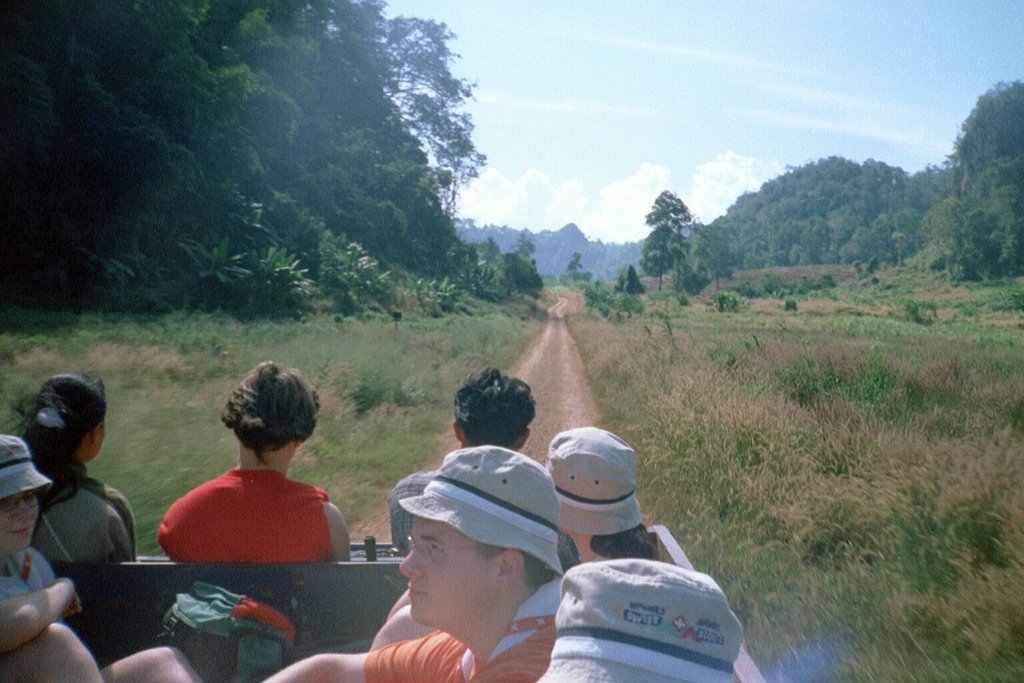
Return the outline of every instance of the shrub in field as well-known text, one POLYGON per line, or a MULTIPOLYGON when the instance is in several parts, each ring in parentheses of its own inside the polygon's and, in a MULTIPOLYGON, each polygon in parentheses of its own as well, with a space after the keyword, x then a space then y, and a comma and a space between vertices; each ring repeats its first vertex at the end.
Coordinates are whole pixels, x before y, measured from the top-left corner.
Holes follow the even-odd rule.
POLYGON ((737 293, 747 298, 758 298, 760 291, 747 281, 740 282, 734 289, 737 293))
POLYGON ((772 273, 763 276, 760 287, 760 291, 763 296, 775 298, 780 298, 790 290, 780 275, 772 273))
POLYGON ((734 295, 726 291, 718 291, 711 298, 711 306, 719 312, 735 312, 739 310, 741 306, 740 300, 734 295))
POLYGON ((796 300, 791 298, 787 298, 784 303, 784 310, 793 312, 797 311, 797 304, 796 300))
POLYGON ((908 300, 903 303, 903 311, 907 320, 918 324, 929 325, 935 322, 937 318, 937 308, 934 302, 927 301, 908 300))
POLYGON ((600 285, 588 286, 584 289, 584 301, 586 307, 606 317, 610 314, 610 300, 612 292, 600 285))

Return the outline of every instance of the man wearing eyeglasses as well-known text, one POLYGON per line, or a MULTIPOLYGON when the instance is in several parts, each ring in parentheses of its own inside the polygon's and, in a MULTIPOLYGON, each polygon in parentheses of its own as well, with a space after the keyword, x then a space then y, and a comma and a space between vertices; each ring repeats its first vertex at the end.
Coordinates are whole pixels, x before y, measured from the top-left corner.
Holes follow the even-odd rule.
POLYGON ((400 567, 408 582, 413 618, 437 630, 423 638, 397 643, 369 653, 318 655, 295 664, 268 680, 272 683, 330 681, 348 683, 430 682, 457 683, 525 683, 537 680, 548 665, 555 634, 553 616, 559 600, 559 579, 562 571, 557 552, 558 499, 548 471, 526 456, 501 447, 481 446, 450 452, 437 474, 420 496, 403 499, 401 505, 414 516, 410 552, 400 567))

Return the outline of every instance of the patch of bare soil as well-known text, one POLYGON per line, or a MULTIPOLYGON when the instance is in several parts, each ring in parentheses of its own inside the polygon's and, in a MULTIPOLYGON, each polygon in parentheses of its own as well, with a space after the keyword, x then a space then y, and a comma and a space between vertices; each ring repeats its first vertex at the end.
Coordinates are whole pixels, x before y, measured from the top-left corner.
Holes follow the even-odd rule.
MULTIPOLYGON (((580 295, 560 295, 557 303, 548 310, 548 318, 541 334, 533 340, 525 353, 507 372, 529 384, 537 405, 537 414, 530 426, 530 436, 522 451, 542 463, 546 461, 547 446, 556 434, 567 429, 597 424, 598 416, 589 386, 586 381, 577 347, 569 332, 565 317, 583 309, 580 295)), ((385 501, 381 501, 379 509, 362 522, 351 527, 350 532, 354 541, 359 541, 370 534, 382 541, 390 537, 390 525, 385 501)), ((439 467, 444 454, 459 447, 450 429, 440 437, 443 447, 437 463, 439 467)))

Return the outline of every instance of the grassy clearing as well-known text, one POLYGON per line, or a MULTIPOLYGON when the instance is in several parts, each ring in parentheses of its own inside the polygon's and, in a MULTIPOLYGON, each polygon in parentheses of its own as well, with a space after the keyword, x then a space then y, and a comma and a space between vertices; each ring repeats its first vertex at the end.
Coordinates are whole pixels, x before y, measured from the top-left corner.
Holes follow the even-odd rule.
POLYGON ((189 488, 232 467, 237 462, 237 443, 218 418, 228 394, 245 372, 266 358, 301 369, 311 380, 321 396, 322 410, 314 436, 304 445, 292 467, 291 477, 324 487, 352 524, 362 520, 376 508, 397 479, 439 457, 439 437, 450 417, 452 393, 464 377, 486 365, 510 366, 543 324, 539 306, 512 316, 496 313, 438 319, 408 317, 396 326, 388 319, 336 322, 327 318, 298 322, 241 322, 222 316, 175 314, 153 318, 31 313, 22 311, 0 312, 0 427, 7 431, 17 430, 16 402, 35 391, 45 378, 59 371, 80 370, 104 379, 108 397, 107 438, 99 458, 89 467, 92 474, 122 491, 131 501, 137 518, 139 554, 159 554, 154 532, 168 505, 189 488))
POLYGON ((682 309, 665 300, 648 306, 648 317, 617 324, 583 318, 570 322, 607 425, 637 447, 640 466, 640 496, 648 519, 669 525, 697 567, 717 576, 746 626, 749 648, 765 674, 777 663, 831 648, 836 669, 820 678, 848 681, 1024 681, 1024 347, 1024 330, 991 322, 985 317, 1002 294, 989 288, 954 289, 944 294, 903 285, 886 298, 852 301, 853 281, 840 286, 828 312, 802 302, 798 313, 784 312, 780 301, 768 309, 719 314, 697 304, 682 309), (975 300, 977 315, 941 316, 930 324, 918 324, 890 312, 879 316, 850 312, 842 306, 890 308, 908 296, 934 303, 941 313, 975 300))

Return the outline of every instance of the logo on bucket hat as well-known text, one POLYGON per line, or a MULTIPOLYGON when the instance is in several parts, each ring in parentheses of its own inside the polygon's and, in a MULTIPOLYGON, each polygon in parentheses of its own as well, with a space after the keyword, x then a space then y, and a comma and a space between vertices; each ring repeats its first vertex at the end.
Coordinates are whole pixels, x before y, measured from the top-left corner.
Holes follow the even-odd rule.
POLYGON ((596 535, 614 534, 636 528, 642 521, 640 507, 635 495, 636 483, 634 450, 616 435, 596 427, 584 427, 564 431, 555 436, 549 447, 548 468, 555 483, 561 506, 560 527, 569 532, 596 535))
POLYGON ((742 628, 718 585, 710 576, 670 564, 648 560, 626 559, 582 564, 569 570, 562 581, 562 598, 556 617, 557 636, 549 669, 541 679, 541 683, 566 683, 570 681, 591 680, 622 682, 641 680, 647 683, 688 682, 731 683, 733 663, 739 652, 742 636, 742 628))
POLYGON ((33 464, 27 444, 20 438, 12 435, 0 434, 0 499, 25 491, 47 487, 53 482, 38 471, 33 464))
POLYGON ((559 505, 552 479, 543 467, 526 456, 511 450, 495 446, 480 446, 453 451, 447 455, 440 469, 421 495, 400 500, 399 504, 414 516, 446 523, 477 542, 504 548, 515 548, 535 557, 560 574, 562 572, 557 550, 559 505))

